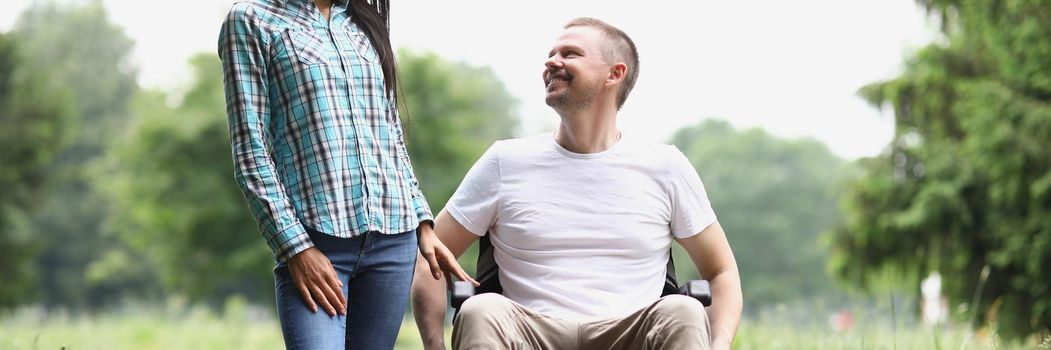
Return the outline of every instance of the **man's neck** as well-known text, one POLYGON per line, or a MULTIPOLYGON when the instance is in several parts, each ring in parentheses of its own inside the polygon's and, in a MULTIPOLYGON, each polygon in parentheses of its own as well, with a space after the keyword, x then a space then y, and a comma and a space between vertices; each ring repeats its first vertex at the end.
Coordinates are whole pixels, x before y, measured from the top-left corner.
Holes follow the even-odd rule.
POLYGON ((598 107, 599 103, 594 103, 590 108, 573 111, 560 111, 561 122, 555 136, 556 142, 565 149, 572 152, 583 154, 603 152, 613 147, 621 137, 616 124, 616 108, 610 105, 606 108, 598 107))

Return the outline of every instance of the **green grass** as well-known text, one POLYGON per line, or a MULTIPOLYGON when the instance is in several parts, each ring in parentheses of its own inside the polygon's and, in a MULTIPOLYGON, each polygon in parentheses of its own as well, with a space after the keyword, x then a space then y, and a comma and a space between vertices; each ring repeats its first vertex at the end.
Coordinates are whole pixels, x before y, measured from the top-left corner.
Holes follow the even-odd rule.
MULTIPOLYGON (((21 310, 13 314, 0 317, 0 350, 13 349, 65 349, 69 350, 92 349, 120 350, 130 349, 284 349, 279 324, 266 310, 253 310, 247 309, 231 312, 227 312, 219 315, 204 308, 193 308, 179 312, 166 312, 160 309, 153 310, 138 308, 94 316, 72 316, 62 313, 44 313, 37 310, 21 310)), ((414 324, 407 321, 403 326, 395 348, 399 350, 421 349, 422 345, 414 324)))
MULTIPOLYGON (((73 316, 62 313, 46 313, 33 309, 25 309, 0 317, 0 349, 184 349, 283 349, 279 325, 267 311, 235 304, 220 315, 205 308, 181 308, 174 312, 171 308, 131 308, 95 316, 73 316)), ((826 324, 815 322, 806 324, 775 317, 760 317, 747 320, 741 326, 735 345, 737 349, 994 349, 1045 348, 1046 344, 1031 343, 1026 346, 1003 344, 994 335, 981 332, 975 333, 960 327, 931 328, 917 325, 893 327, 886 320, 869 322, 858 320, 850 331, 835 332, 826 324)), ((416 329, 410 317, 403 326, 395 349, 422 349, 416 329)))
POLYGON ((1009 345, 1003 344, 993 335, 981 333, 976 334, 960 327, 938 328, 918 326, 895 330, 886 326, 868 326, 860 323, 852 330, 842 332, 832 331, 830 327, 808 326, 791 326, 784 324, 776 324, 747 322, 741 325, 735 344, 735 349, 953 349, 1032 349, 1032 346, 1009 345))
POLYGON ((782 305, 765 309, 757 315, 742 322, 735 341, 735 349, 950 349, 954 350, 971 349, 1033 349, 1036 344, 1014 344, 1000 340, 996 335, 984 330, 974 331, 961 324, 932 326, 923 324, 913 315, 902 315, 900 307, 897 313, 890 312, 890 305, 860 303, 850 308, 854 324, 846 330, 835 330, 832 325, 831 314, 845 309, 833 310, 819 302, 811 304, 803 303, 789 307, 782 305))

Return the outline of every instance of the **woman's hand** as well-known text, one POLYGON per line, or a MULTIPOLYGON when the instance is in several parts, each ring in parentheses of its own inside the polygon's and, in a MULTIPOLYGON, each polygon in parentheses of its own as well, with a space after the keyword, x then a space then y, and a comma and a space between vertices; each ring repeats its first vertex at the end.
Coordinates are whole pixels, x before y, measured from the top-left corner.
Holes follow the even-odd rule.
POLYGON ((297 254, 288 260, 288 264, 293 281, 300 293, 305 303, 312 312, 316 312, 318 303, 330 316, 341 315, 346 315, 347 303, 342 289, 343 284, 339 279, 329 259, 318 248, 312 247, 297 254))
POLYGON ((446 279, 447 285, 451 290, 452 282, 450 275, 454 275, 460 280, 469 281, 476 286, 480 284, 476 281, 463 270, 452 253, 440 240, 434 232, 430 224, 421 224, 417 231, 419 248, 421 254, 426 260, 432 274, 435 280, 439 280, 444 272, 446 279))

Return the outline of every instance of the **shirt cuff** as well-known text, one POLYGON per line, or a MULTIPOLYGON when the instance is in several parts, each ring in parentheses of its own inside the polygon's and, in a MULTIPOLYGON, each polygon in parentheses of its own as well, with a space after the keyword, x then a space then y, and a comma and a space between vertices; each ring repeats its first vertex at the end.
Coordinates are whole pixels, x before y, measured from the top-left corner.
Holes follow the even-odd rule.
POLYGON ((425 199, 421 197, 413 197, 413 203, 418 221, 419 223, 423 223, 427 221, 432 221, 433 217, 432 213, 425 199))
POLYGON ((305 228, 301 225, 294 225, 275 235, 272 240, 270 245, 278 262, 284 263, 289 259, 297 254, 314 246, 305 228))

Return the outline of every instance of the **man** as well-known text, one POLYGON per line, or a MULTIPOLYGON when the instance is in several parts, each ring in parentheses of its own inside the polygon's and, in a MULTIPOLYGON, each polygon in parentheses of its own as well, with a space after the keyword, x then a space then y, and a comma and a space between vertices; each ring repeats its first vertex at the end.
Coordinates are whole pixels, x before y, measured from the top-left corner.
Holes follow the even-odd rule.
MULTIPOLYGON (((638 75, 638 57, 633 41, 620 30, 596 19, 581 18, 568 22, 545 63, 546 103, 559 114, 562 120, 556 133, 497 142, 479 159, 436 220, 435 232, 453 255, 459 256, 474 241, 489 231, 504 294, 483 294, 467 299, 454 321, 453 344, 454 349, 729 349, 739 323, 742 301, 739 278, 732 252, 712 210, 699 177, 684 155, 672 146, 648 144, 620 135, 615 119, 638 75), (711 282, 715 302, 707 312, 699 302, 686 296, 660 296, 672 238, 684 247, 703 277, 711 282)), ((422 336, 430 349, 444 348, 442 327, 446 309, 443 282, 427 277, 429 269, 420 260, 413 289, 414 310, 422 336)))

